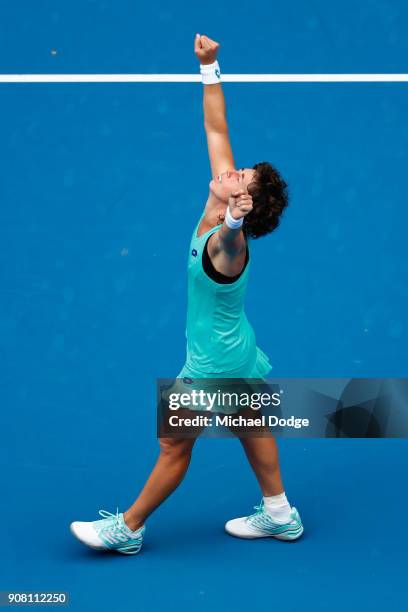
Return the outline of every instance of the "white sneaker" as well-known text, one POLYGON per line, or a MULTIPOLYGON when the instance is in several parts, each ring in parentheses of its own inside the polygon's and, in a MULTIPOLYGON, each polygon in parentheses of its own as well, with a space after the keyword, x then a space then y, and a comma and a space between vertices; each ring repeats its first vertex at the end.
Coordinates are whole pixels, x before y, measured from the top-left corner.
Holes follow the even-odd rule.
POLYGON ((250 539, 264 537, 274 537, 281 540, 294 540, 299 538, 302 534, 304 530, 299 514, 296 508, 292 506, 290 514, 291 518, 288 523, 276 523, 265 509, 262 501, 260 505, 254 507, 256 512, 252 515, 231 520, 225 524, 225 530, 231 535, 242 538, 250 539))
POLYGON ((70 524, 70 529, 73 535, 84 544, 94 549, 101 550, 113 550, 125 554, 137 554, 140 550, 142 546, 145 529, 144 525, 136 531, 131 531, 127 526, 123 518, 123 513, 119 513, 113 514, 104 510, 100 510, 99 513, 104 519, 91 522, 84 522, 76 521, 70 524))

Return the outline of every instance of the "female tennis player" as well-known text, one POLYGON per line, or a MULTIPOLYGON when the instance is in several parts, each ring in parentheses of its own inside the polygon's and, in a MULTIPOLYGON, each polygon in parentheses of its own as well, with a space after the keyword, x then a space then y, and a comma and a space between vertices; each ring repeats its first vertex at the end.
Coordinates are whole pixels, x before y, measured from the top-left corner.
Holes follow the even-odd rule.
MULTIPOLYGON (((224 378, 264 378, 271 368, 268 358, 256 344, 254 332, 244 313, 244 301, 249 269, 249 241, 271 233, 279 224, 280 217, 288 203, 287 186, 277 170, 267 162, 256 163, 252 168, 236 169, 229 138, 225 104, 217 55, 219 44, 206 36, 197 34, 194 43, 194 51, 199 60, 204 90, 204 119, 212 176, 204 212, 194 230, 190 246, 188 270, 187 360, 179 375, 188 379, 213 377, 224 378)), ((113 514, 100 509, 101 520, 71 523, 71 531, 83 543, 95 549, 116 551, 126 554, 137 554, 142 547, 146 519, 179 485, 188 469, 195 438, 180 439, 160 437, 160 453, 156 464, 139 496, 126 512, 113 514)), ((298 511, 289 504, 282 484, 276 440, 270 435, 266 437, 251 437, 239 438, 259 483, 263 497, 260 505, 255 507, 255 513, 228 521, 224 527, 229 534, 243 538, 273 537, 283 540, 295 540, 303 534, 303 527, 298 511)))

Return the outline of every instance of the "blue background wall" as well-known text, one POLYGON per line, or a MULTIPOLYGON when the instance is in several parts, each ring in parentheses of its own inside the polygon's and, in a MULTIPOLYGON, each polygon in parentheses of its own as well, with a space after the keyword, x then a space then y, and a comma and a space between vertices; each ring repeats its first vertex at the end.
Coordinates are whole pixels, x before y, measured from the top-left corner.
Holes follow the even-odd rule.
MULTIPOLYGON (((173 497, 151 518, 144 552, 138 559, 96 555, 73 541, 66 527, 72 519, 93 520, 98 508, 125 508, 140 489, 158 452, 155 436, 155 378, 177 375, 184 358, 187 250, 190 234, 208 194, 209 167, 202 121, 201 84, 1 84, 0 89, 2 152, 0 172, 0 291, 1 511, 3 530, 0 589, 60 589, 70 591, 73 609, 156 609, 175 600, 181 609, 227 609, 270 604, 326 610, 351 606, 372 610, 401 605, 404 533, 399 533, 406 494, 407 449, 405 440, 280 440, 281 458, 289 501, 299 508, 306 526, 305 538, 292 547, 272 541, 245 542, 229 538, 222 531, 224 520, 247 513, 259 497, 258 488, 236 440, 199 440, 189 476, 173 497)), ((224 84, 232 142, 238 168, 268 159, 278 166, 290 184, 291 204, 277 233, 255 244, 247 309, 262 349, 270 355, 275 376, 406 376, 408 319, 406 171, 407 167, 406 84, 224 84)), ((205 5, 205 9, 179 1, 164 5, 84 1, 0 4, 0 72, 136 72, 195 72, 198 64, 191 47, 196 30, 221 42, 220 62, 223 72, 406 72, 408 8, 401 2, 309 2, 205 5)))

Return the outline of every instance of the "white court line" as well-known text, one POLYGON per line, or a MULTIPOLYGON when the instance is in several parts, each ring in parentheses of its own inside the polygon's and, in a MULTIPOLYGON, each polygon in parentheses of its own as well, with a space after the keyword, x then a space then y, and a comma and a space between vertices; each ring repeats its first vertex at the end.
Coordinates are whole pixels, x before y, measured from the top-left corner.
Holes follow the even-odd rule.
MULTIPOLYGON (((0 74, 0 83, 157 83, 166 82, 170 83, 181 82, 201 82, 201 74, 0 74)), ((341 83, 408 82, 408 74, 392 74, 387 73, 383 74, 223 74, 221 79, 225 82, 259 82, 282 83, 341 83)))

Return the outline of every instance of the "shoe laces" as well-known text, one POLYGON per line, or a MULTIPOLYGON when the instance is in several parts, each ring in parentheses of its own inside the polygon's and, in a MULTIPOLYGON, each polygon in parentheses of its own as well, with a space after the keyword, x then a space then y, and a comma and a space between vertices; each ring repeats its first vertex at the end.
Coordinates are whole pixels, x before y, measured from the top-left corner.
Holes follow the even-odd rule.
POLYGON ((255 526, 259 528, 266 528, 270 527, 273 521, 269 515, 265 511, 264 506, 264 502, 262 499, 258 506, 253 506, 256 512, 251 515, 247 517, 246 521, 255 526))
MULTIPOLYGON (((246 520, 257 527, 264 528, 279 526, 287 523, 281 523, 274 520, 264 508, 264 503, 263 498, 258 506, 253 506, 256 512, 249 516, 248 516, 246 520)), ((293 523, 292 515, 288 522, 289 523, 293 523)))
POLYGON ((118 530, 123 530, 123 526, 121 517, 119 515, 119 511, 117 506, 116 515, 103 509, 99 510, 99 515, 103 517, 103 519, 97 522, 99 523, 98 527, 98 531, 103 530, 115 531, 118 530))
POLYGON ((253 517, 255 517, 259 515, 264 513, 264 502, 265 501, 261 500, 260 504, 253 507, 256 511, 256 512, 251 515, 247 517, 247 520, 253 517))

